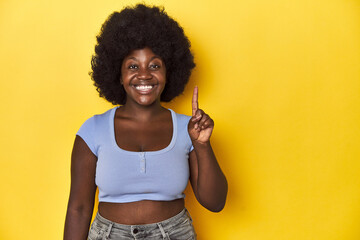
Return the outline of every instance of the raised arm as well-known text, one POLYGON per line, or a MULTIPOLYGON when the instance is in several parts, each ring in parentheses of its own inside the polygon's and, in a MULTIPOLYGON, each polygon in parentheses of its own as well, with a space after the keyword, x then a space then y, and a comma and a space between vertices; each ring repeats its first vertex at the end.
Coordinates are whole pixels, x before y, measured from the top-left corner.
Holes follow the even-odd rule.
POLYGON ((198 106, 198 88, 195 86, 192 101, 192 117, 189 122, 188 127, 188 131, 194 147, 194 150, 189 154, 190 174, 190 181, 195 195, 200 204, 209 210, 215 212, 221 211, 225 205, 228 187, 226 178, 221 170, 211 146, 210 139, 214 126, 214 121, 202 110, 198 106))
POLYGON ((91 151, 81 137, 76 136, 72 153, 71 168, 71 186, 64 230, 64 240, 86 240, 88 233, 93 210, 96 189, 95 180, 95 171, 97 158, 91 151))

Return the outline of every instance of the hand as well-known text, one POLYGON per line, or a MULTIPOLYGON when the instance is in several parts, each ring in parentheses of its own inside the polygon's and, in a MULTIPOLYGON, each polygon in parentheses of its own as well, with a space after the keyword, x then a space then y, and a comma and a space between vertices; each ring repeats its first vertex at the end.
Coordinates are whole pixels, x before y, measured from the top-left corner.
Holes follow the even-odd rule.
POLYGON ((188 126, 188 130, 190 137, 192 141, 196 141, 200 143, 204 143, 208 142, 212 133, 214 126, 214 121, 202 110, 198 108, 198 88, 197 85, 194 89, 192 101, 192 117, 189 122, 188 126))

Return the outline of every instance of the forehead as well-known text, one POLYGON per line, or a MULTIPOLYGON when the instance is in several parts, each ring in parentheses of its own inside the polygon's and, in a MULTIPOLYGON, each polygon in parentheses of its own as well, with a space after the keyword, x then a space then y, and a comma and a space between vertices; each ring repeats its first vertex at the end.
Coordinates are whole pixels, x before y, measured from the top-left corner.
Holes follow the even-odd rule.
POLYGON ((125 60, 129 59, 142 60, 147 60, 157 58, 162 59, 152 51, 151 48, 147 47, 145 47, 145 48, 133 50, 123 59, 125 60))

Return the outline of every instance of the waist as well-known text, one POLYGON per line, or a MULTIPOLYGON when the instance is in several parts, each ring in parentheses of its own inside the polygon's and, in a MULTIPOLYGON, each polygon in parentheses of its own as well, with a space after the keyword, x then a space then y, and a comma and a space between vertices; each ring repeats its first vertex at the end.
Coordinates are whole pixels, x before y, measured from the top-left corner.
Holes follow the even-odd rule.
POLYGON ((112 222, 127 225, 138 225, 149 224, 163 221, 170 218, 174 216, 180 212, 185 208, 184 199, 177 199, 172 201, 151 201, 147 200, 134 202, 124 203, 100 202, 98 207, 98 211, 99 215, 112 222))
POLYGON ((196 234, 192 225, 192 220, 188 211, 184 208, 181 212, 170 218, 157 223, 138 225, 127 225, 123 224, 115 223, 105 218, 98 212, 93 223, 89 231, 89 239, 150 239, 196 239, 196 234))
POLYGON ((94 239, 105 239, 103 238, 112 239, 178 239, 186 237, 186 239, 196 239, 196 235, 193 228, 191 218, 189 214, 185 208, 181 212, 170 218, 160 222, 156 223, 140 225, 126 225, 113 222, 105 218, 98 213, 97 214, 94 221, 91 226, 89 233, 89 238, 94 239))
POLYGON ((95 220, 103 224, 110 225, 111 223, 112 227, 112 228, 116 228, 120 230, 124 230, 126 231, 135 227, 138 227, 144 229, 148 229, 157 228, 159 223, 163 226, 165 230, 167 225, 176 223, 180 221, 184 218, 190 218, 190 216, 186 208, 184 208, 184 209, 174 216, 159 222, 147 224, 134 224, 130 225, 126 224, 122 224, 111 221, 102 216, 98 211, 95 218, 95 220))

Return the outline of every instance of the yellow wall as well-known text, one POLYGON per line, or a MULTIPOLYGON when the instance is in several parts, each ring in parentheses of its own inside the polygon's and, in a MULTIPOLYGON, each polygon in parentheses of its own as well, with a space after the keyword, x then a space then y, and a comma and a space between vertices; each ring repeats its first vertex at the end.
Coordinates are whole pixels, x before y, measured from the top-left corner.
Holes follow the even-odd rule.
MULTIPOLYGON (((180 22, 191 40, 197 63, 197 67, 184 94, 167 106, 186 114, 191 114, 191 90, 195 84, 199 85, 199 104, 215 119, 215 130, 212 141, 220 163, 229 180, 229 193, 226 208, 219 214, 207 212, 195 201, 191 192, 187 190, 187 206, 193 216, 199 239, 283 240, 360 240, 360 6, 360 2, 355 0, 242 0, 238 1, 188 0, 144 1, 164 5, 168 13, 180 22)), ((0 112, 1 176, 0 239, 62 239, 70 182, 70 156, 75 133, 84 120, 93 115, 109 109, 111 105, 98 97, 88 75, 96 35, 108 14, 134 1, 105 1, 1 0, 0 5, 0 112)))

